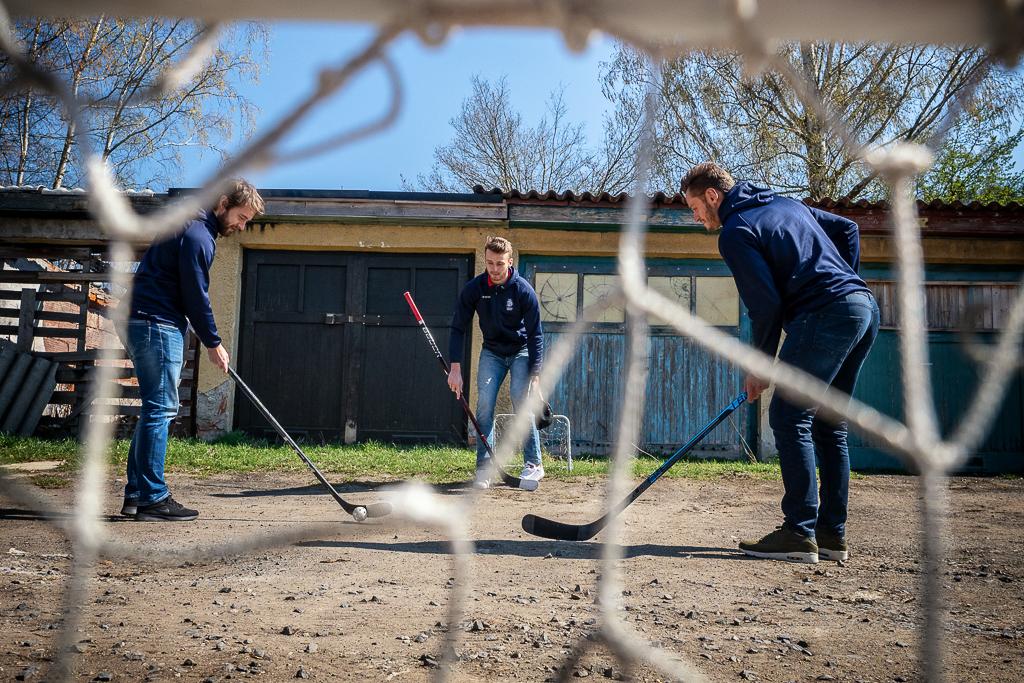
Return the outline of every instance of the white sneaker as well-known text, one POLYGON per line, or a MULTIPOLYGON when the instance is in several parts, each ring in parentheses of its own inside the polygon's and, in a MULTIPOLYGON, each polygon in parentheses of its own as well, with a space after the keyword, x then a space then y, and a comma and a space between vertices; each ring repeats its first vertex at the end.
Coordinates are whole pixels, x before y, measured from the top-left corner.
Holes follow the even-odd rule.
POLYGON ((530 463, 525 465, 520 474, 520 479, 526 481, 539 481, 544 477, 545 473, 543 466, 530 463))
POLYGON ((474 488, 482 490, 488 489, 490 486, 490 480, 485 471, 486 470, 478 470, 473 483, 474 488))

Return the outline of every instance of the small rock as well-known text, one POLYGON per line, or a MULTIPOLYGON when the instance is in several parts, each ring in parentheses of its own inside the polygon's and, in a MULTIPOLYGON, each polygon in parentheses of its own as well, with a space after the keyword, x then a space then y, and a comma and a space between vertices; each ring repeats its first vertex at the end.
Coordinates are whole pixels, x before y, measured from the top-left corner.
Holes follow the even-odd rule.
POLYGON ((311 642, 306 645, 305 652, 310 653, 316 653, 318 650, 318 646, 316 642, 311 642))
POLYGON ((285 625, 280 632, 281 634, 286 635, 292 635, 296 632, 294 628, 290 625, 285 625))
POLYGON ((739 675, 745 680, 755 680, 757 675, 753 672, 748 670, 742 670, 739 675))
POLYGON ((230 593, 232 590, 232 588, 228 586, 224 586, 219 589, 219 593, 230 593))
POLYGON ((430 655, 424 654, 420 656, 419 660, 423 666, 430 668, 438 668, 439 664, 437 660, 430 655))
POLYGON ((20 681, 28 681, 32 679, 39 671, 39 667, 33 665, 24 668, 15 676, 15 680, 20 681))
POLYGON ((583 667, 580 667, 575 669, 573 673, 574 677, 580 678, 589 677, 590 671, 583 667))
POLYGON ((113 674, 106 672, 100 672, 94 677, 93 681, 101 681, 108 682, 113 680, 113 674))
POLYGON ((421 632, 414 638, 415 642, 420 643, 426 642, 429 638, 429 634, 425 632, 421 632))
POLYGON ((301 665, 293 677, 303 679, 308 679, 310 675, 304 667, 301 665))

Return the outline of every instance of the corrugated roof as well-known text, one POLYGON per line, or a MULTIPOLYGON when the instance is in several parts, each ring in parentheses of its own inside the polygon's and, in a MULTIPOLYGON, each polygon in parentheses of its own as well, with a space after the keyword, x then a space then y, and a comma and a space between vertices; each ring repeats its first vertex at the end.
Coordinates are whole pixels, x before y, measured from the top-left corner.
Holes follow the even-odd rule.
MULTIPOLYGON (((86 195, 88 190, 80 187, 68 188, 64 187, 58 188, 52 188, 40 185, 14 185, 10 186, 0 186, 0 192, 7 193, 28 193, 62 195, 86 195)), ((122 194, 131 195, 151 196, 158 194, 151 189, 146 188, 142 189, 130 189, 122 190, 122 194)))
MULTIPOLYGON (((500 196, 507 201, 537 203, 570 203, 616 205, 623 205, 630 199, 630 195, 624 192, 616 194, 605 192, 596 195, 589 192, 577 194, 570 190, 561 192, 550 190, 543 192, 536 190, 521 191, 516 189, 504 191, 499 188, 486 189, 478 185, 473 188, 473 193, 488 196, 500 196)), ((687 208, 682 195, 678 193, 671 195, 661 192, 648 196, 651 203, 665 207, 675 205, 679 208, 687 208)))
MULTIPOLYGON (((916 204, 918 209, 957 211, 1017 212, 1024 211, 1024 204, 1017 202, 1010 202, 1003 204, 996 202, 963 202, 959 201, 947 202, 936 200, 929 202, 918 200, 916 204)), ((875 201, 825 198, 817 201, 803 200, 806 204, 825 209, 889 210, 892 204, 885 200, 875 201)))
MULTIPOLYGON (((498 188, 486 189, 479 185, 473 187, 474 194, 499 195, 507 201, 537 204, 562 204, 575 203, 593 205, 622 206, 630 199, 630 195, 625 192, 613 195, 606 192, 597 195, 587 192, 576 194, 571 191, 557 192, 553 190, 542 192, 535 190, 522 191, 517 189, 505 190, 498 188)), ((1001 204, 997 202, 944 202, 937 200, 926 202, 918 200, 916 208, 933 210, 1001 212, 1009 213, 1024 212, 1024 204, 1017 202, 1001 204)), ((804 199, 804 203, 824 209, 847 209, 889 211, 891 204, 884 200, 875 201, 827 198, 815 201, 804 199)), ((648 196, 650 203, 663 207, 687 208, 683 196, 678 193, 671 195, 660 192, 648 196)))

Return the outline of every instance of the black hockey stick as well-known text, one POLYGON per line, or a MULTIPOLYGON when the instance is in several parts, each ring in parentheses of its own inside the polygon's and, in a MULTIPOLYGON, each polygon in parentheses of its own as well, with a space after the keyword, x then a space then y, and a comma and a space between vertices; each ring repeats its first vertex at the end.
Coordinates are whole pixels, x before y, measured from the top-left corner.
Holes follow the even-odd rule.
MULTIPOLYGON (((493 451, 488 441, 467 402, 463 393, 459 395, 460 403, 482 442, 503 482, 510 487, 531 491, 536 490, 540 483, 533 480, 523 480, 508 473, 498 464, 493 451)), ((446 378, 450 372, 449 365, 443 356, 410 293, 408 291, 403 294, 410 309, 421 328, 431 349, 435 355, 446 378)))
POLYGON ((367 505, 354 505, 344 500, 336 490, 263 404, 255 394, 239 376, 234 369, 229 366, 228 373, 243 392, 255 406, 258 410, 271 424, 282 438, 290 445, 342 508, 358 521, 368 518, 382 517, 388 515, 393 511, 390 503, 371 503, 367 505))
POLYGON ((580 525, 567 524, 530 514, 525 515, 522 520, 522 528, 528 533, 550 539, 574 541, 585 541, 595 536, 605 527, 612 517, 621 512, 641 495, 680 459, 742 404, 747 398, 745 391, 729 404, 698 433, 682 446, 638 486, 616 507, 610 510, 600 518, 588 524, 580 525))

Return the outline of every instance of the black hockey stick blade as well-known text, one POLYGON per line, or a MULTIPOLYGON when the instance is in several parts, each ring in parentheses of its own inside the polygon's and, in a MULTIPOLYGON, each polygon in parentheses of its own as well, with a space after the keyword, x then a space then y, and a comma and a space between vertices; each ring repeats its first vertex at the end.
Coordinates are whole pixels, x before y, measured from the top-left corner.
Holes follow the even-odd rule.
POLYGON ((593 537, 603 529, 607 522, 608 514, 593 523, 581 525, 567 524, 528 513, 522 519, 522 529, 532 535, 555 540, 578 541, 586 541, 593 537))
POLYGON ((533 491, 538 488, 539 482, 532 480, 524 480, 509 473, 498 465, 497 470, 504 484, 510 487, 517 488, 528 491, 533 491))
POLYGON ((248 386, 238 375, 234 368, 228 367, 228 373, 237 385, 263 416, 275 429, 281 437, 297 454, 336 501, 345 511, 359 520, 356 511, 360 509, 365 511, 366 518, 375 518, 387 516, 393 511, 390 503, 371 503, 367 505, 355 505, 345 500, 329 482, 323 474, 302 450, 248 386))
POLYGON ((525 515, 522 520, 522 527, 526 532, 536 536, 557 540, 582 541, 590 539, 602 530, 613 516, 621 512, 640 496, 669 469, 746 400, 747 396, 744 391, 708 423, 693 437, 682 446, 614 508, 610 510, 597 520, 588 524, 580 525, 567 524, 530 514, 525 515))

